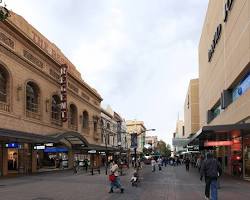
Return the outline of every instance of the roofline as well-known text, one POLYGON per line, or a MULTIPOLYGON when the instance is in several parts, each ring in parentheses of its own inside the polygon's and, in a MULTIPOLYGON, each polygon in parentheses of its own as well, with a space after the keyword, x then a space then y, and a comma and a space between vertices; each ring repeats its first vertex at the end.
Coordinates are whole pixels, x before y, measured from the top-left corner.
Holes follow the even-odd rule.
MULTIPOLYGON (((20 35, 24 37, 24 39, 28 40, 32 45, 38 49, 38 50, 55 64, 59 67, 61 67, 61 64, 50 55, 44 51, 35 43, 34 43, 32 39, 27 36, 27 34, 13 22, 7 18, 5 21, 3 21, 4 24, 12 28, 20 35)), ((88 91, 95 96, 101 101, 103 100, 101 96, 90 87, 87 83, 82 80, 79 80, 79 78, 75 77, 74 74, 72 74, 68 72, 69 75, 75 80, 82 85, 85 86, 88 91)), ((32 27, 36 30, 33 26, 32 27)), ((45 36, 44 37, 47 39, 45 36)), ((79 73, 81 74, 80 71, 79 73)))

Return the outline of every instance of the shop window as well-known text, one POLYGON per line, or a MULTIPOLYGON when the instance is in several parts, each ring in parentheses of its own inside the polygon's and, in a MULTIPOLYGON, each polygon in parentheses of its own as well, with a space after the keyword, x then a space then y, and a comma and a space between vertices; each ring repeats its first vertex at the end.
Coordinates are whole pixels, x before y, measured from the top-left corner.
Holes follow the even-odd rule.
POLYGON ((85 111, 84 110, 83 115, 82 127, 85 129, 89 128, 89 116, 87 111, 85 111))
POLYGON ((52 120, 58 120, 58 122, 61 118, 61 112, 60 97, 57 95, 53 95, 52 97, 51 112, 51 116, 52 120))
POLYGON ((77 107, 73 104, 71 104, 69 108, 69 117, 68 121, 69 125, 69 128, 77 131, 77 107))
POLYGON ((36 84, 32 82, 28 82, 26 86, 26 110, 31 112, 38 113, 39 111, 39 89, 37 85, 36 84))

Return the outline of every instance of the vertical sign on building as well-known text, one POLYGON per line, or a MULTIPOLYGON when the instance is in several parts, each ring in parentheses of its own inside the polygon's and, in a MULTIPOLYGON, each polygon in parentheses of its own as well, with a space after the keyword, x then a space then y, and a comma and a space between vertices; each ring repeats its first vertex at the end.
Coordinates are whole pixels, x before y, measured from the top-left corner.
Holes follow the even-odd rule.
POLYGON ((121 133, 121 121, 117 121, 117 142, 120 143, 122 142, 121 133))
POLYGON ((131 133, 131 148, 137 148, 137 133, 131 133))
POLYGON ((61 116, 62 122, 66 122, 67 120, 67 68, 68 68, 66 64, 62 64, 61 67, 61 75, 60 79, 61 91, 61 116))

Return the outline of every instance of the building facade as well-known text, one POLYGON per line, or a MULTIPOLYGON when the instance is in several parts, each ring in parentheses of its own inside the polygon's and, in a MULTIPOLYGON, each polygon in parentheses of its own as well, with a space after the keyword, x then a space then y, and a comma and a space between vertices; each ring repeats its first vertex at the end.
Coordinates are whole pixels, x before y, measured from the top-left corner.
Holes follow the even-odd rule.
POLYGON ((199 116, 199 79, 192 79, 189 84, 187 93, 184 106, 184 126, 185 128, 184 133, 184 137, 188 138, 189 136, 194 134, 200 129, 199 116))
POLYGON ((145 143, 151 145, 152 150, 153 150, 157 147, 158 141, 158 137, 156 136, 148 136, 146 135, 145 139, 145 143))
POLYGON ((201 130, 196 134, 200 141, 200 145, 211 150, 215 151, 218 159, 222 164, 226 172, 230 174, 248 179, 250 178, 250 83, 250 14, 250 0, 210 0, 209 3, 199 45, 199 95, 200 105, 199 107, 201 130))
POLYGON ((98 128, 98 120, 100 119, 101 111, 100 104, 102 100, 101 96, 82 79, 80 74, 76 69, 58 48, 20 16, 11 11, 11 17, 0 23, 0 171, 1 175, 7 175, 11 173, 26 173, 35 172, 41 168, 46 166, 51 167, 71 167, 75 156, 81 155, 81 147, 85 147, 89 144, 101 145, 101 134, 98 128), (65 160, 65 166, 63 166, 62 160, 65 160), (60 103, 64 100, 63 104, 60 103))
POLYGON ((172 144, 173 146, 173 155, 179 155, 183 152, 187 150, 184 147, 187 141, 187 137, 185 137, 185 130, 184 121, 182 120, 177 120, 176 125, 176 129, 174 133, 173 134, 172 144))
POLYGON ((145 126, 144 127, 144 123, 143 121, 131 120, 127 120, 126 123, 128 133, 133 134, 131 133, 136 133, 137 135, 137 154, 141 154, 143 153, 143 149, 145 144, 146 130, 147 130, 145 126))

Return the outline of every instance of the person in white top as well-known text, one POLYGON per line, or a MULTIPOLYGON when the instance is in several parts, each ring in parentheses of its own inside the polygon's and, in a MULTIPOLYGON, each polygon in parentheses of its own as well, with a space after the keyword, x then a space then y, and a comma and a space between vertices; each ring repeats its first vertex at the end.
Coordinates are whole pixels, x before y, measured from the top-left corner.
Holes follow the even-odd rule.
POLYGON ((158 163, 159 172, 161 170, 162 162, 162 160, 160 156, 157 160, 157 165, 158 163))
POLYGON ((121 185, 119 177, 119 167, 117 163, 117 161, 113 161, 110 169, 110 173, 115 176, 115 180, 113 182, 112 181, 110 185, 110 189, 109 193, 113 193, 113 191, 114 187, 119 188, 122 194, 124 192, 124 188, 121 185))
POLYGON ((154 158, 152 158, 151 163, 152 168, 152 172, 155 172, 155 168, 156 162, 154 158))

